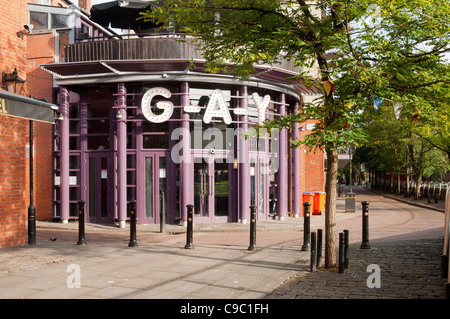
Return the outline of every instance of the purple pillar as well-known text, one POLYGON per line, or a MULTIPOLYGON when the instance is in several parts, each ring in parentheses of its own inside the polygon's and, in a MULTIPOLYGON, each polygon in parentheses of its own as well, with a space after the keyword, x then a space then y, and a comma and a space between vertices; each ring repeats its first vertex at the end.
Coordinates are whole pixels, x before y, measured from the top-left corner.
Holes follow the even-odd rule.
POLYGON ((119 227, 124 228, 126 224, 127 214, 127 163, 126 165, 127 157, 127 129, 126 122, 127 118, 126 107, 126 88, 124 83, 119 83, 118 88, 117 115, 116 113, 117 123, 117 154, 118 176, 118 207, 119 227))
MULTIPOLYGON (((287 128, 280 129, 279 138, 279 160, 277 196, 277 214, 279 219, 282 220, 286 217, 288 209, 288 158, 287 154, 288 140, 287 128)), ((279 112, 281 116, 287 115, 286 114, 285 95, 283 92, 280 96, 280 107, 279 112)))
MULTIPOLYGON (((190 143, 191 141, 189 131, 189 113, 184 112, 181 108, 182 123, 181 124, 182 131, 181 136, 182 153, 180 157, 180 188, 181 192, 180 196, 181 208, 180 206, 181 214, 181 221, 182 225, 187 225, 187 205, 194 205, 194 167, 191 158, 191 150, 190 143)), ((189 83, 184 81, 181 85, 181 106, 186 106, 190 105, 189 94, 189 83)))
MULTIPOLYGON (((292 148, 292 162, 293 160, 292 166, 293 172, 292 176, 293 198, 293 211, 294 217, 299 217, 301 212, 300 184, 300 148, 292 148)), ((293 140, 296 140, 300 138, 299 123, 294 123, 293 136, 293 140)), ((299 103, 297 102, 294 108, 294 113, 299 113, 299 103)))
POLYGON ((63 223, 67 223, 70 215, 69 190, 70 185, 69 182, 70 175, 69 170, 69 160, 70 156, 69 147, 69 90, 65 87, 60 87, 60 112, 63 118, 60 122, 60 210, 61 214, 60 218, 63 223))
MULTIPOLYGON (((245 224, 249 220, 250 210, 250 170, 249 147, 249 140, 242 136, 238 136, 238 152, 239 174, 239 212, 238 217, 241 222, 245 224)), ((247 87, 243 86, 240 90, 240 108, 248 109, 248 94, 247 87)), ((248 129, 248 115, 244 115, 240 117, 242 122, 240 128, 242 132, 246 132, 248 129)))

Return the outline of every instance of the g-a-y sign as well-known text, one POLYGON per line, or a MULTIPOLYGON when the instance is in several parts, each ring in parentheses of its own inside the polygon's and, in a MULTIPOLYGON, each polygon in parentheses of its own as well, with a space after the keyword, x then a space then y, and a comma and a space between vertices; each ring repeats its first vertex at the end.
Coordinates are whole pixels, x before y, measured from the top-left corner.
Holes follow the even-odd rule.
MULTIPOLYGON (((171 93, 168 89, 161 87, 155 87, 147 91, 142 98, 141 106, 143 113, 147 120, 154 123, 162 123, 168 120, 172 116, 174 109, 173 103, 169 101, 160 101, 156 103, 156 108, 163 110, 163 113, 158 115, 154 114, 151 108, 152 99, 156 96, 162 96, 168 99, 171 97, 171 93)), ((219 89, 215 89, 212 93, 208 102, 203 119, 203 122, 209 124, 213 118, 222 118, 225 124, 230 124, 232 121, 230 112, 227 106, 222 91, 219 89)), ((270 96, 266 95, 261 99, 258 93, 253 93, 252 97, 258 109, 258 123, 261 124, 265 121, 265 112, 270 102, 270 96)), ((188 113, 200 113, 200 106, 189 106, 184 106, 184 111, 188 113)), ((243 108, 236 108, 232 111, 237 115, 248 115, 248 110, 243 108)))

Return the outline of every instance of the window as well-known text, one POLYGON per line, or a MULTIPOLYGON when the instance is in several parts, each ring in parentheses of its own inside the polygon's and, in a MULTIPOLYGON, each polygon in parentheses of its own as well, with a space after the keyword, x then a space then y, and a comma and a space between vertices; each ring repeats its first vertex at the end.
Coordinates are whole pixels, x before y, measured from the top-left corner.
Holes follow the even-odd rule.
MULTIPOLYGON (((63 29, 72 28, 74 23, 74 14, 72 10, 67 8, 62 8, 50 6, 42 5, 36 5, 28 4, 28 24, 33 26, 33 31, 44 30, 59 29, 63 29)), ((46 2, 41 4, 47 4, 46 2)))
POLYGON ((44 30, 48 29, 48 21, 49 17, 47 13, 38 12, 30 11, 29 16, 30 16, 29 20, 29 24, 33 25, 34 27, 33 31, 34 30, 44 30))

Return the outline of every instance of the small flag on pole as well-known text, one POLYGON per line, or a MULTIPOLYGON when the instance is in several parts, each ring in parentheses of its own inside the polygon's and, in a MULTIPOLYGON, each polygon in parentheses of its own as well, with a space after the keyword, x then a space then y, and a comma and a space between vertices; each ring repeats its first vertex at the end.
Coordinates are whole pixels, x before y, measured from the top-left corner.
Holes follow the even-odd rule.
POLYGON ((334 87, 333 83, 329 80, 325 80, 324 83, 324 87, 327 97, 330 93, 332 89, 334 93, 334 87))
POLYGON ((399 117, 400 113, 403 106, 401 103, 397 102, 396 103, 395 102, 393 106, 394 108, 394 112, 397 120, 399 117))
POLYGON ((379 107, 383 100, 383 98, 377 98, 376 96, 372 96, 373 102, 375 113, 376 113, 379 107))

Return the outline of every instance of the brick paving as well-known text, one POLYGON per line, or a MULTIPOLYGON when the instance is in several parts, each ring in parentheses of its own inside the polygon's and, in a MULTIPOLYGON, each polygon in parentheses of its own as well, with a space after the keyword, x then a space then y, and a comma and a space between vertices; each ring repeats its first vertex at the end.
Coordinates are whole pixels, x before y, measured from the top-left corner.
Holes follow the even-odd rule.
MULTIPOLYGON (((140 247, 128 248, 129 230, 106 225, 86 225, 87 246, 77 246, 77 223, 62 224, 56 223, 38 223, 37 245, 8 248, 0 250, 0 299, 24 298, 55 299, 67 298, 124 299, 225 299, 230 298, 247 299, 357 299, 374 298, 403 299, 445 299, 445 280, 440 278, 440 257, 442 245, 444 215, 442 211, 443 202, 430 208, 400 201, 362 188, 357 188, 357 213, 344 213, 343 198, 338 199, 338 211, 336 215, 336 233, 348 229, 350 236, 349 266, 344 274, 329 270, 309 271, 309 253, 300 251, 303 240, 303 218, 288 218, 284 221, 269 220, 257 222, 256 252, 248 252, 249 236, 249 226, 235 223, 194 225, 194 249, 185 251, 185 227, 167 224, 167 234, 159 234, 159 225, 138 225, 137 237, 140 247), (369 200, 369 234, 371 249, 361 251, 361 214, 359 202, 369 200), (72 264, 80 265, 82 272, 81 289, 67 289, 67 267, 72 264), (367 272, 368 267, 373 264, 380 266, 380 288, 368 288, 367 281, 372 272, 367 272)), ((324 227, 324 215, 313 215, 311 219, 311 232, 324 227)))
POLYGON ((321 268, 314 273, 307 270, 298 273, 272 292, 264 297, 268 299, 308 299, 312 298, 335 299, 445 299, 445 284, 447 280, 440 277, 441 258, 443 243, 444 203, 433 203, 431 208, 424 200, 420 202, 398 196, 376 193, 359 188, 357 192, 357 202, 365 200, 369 201, 369 241, 372 249, 360 249, 361 235, 360 216, 353 218, 337 220, 337 233, 347 228, 350 232, 349 265, 343 274, 336 269, 328 270, 321 268), (368 277, 374 273, 370 265, 375 265, 379 266, 380 282, 379 288, 373 285, 374 280, 370 280, 371 288, 368 287, 368 277))

